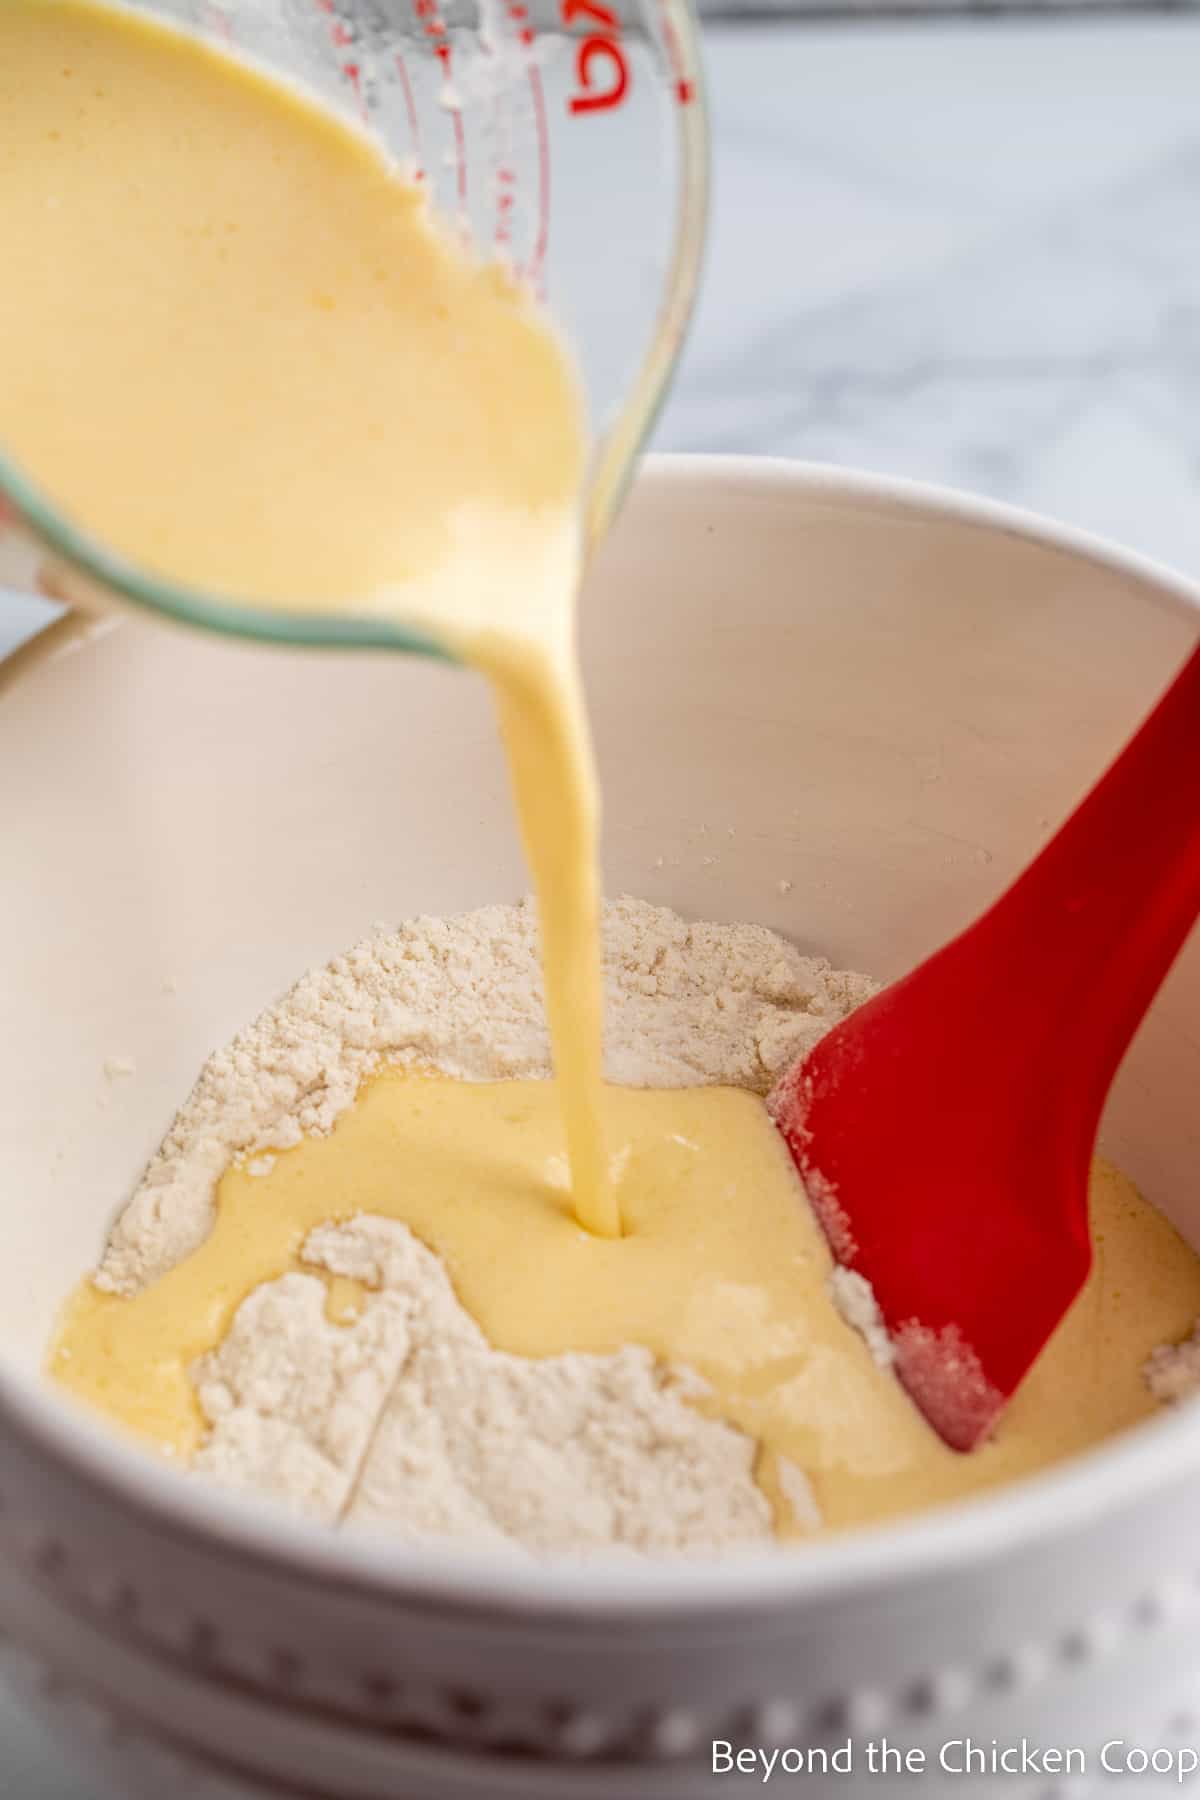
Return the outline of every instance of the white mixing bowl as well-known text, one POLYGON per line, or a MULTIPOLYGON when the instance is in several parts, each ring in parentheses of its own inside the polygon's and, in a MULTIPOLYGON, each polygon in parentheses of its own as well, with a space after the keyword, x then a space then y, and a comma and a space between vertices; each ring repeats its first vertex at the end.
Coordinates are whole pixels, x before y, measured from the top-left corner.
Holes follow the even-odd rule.
MULTIPOLYGON (((298 975, 382 919, 452 911, 525 891, 486 694, 468 676, 416 660, 252 650, 125 622, 92 633, 59 626, 9 667, 0 700, 2 913, 0 1384, 0 1622, 32 1681, 130 1794, 305 1794, 347 1800, 656 1800, 761 1787, 761 1775, 712 1777, 711 1748, 856 1744, 855 1774, 804 1778, 805 1794, 883 1797, 890 1785, 864 1770, 867 1738, 937 1749, 964 1736, 1056 1746, 1168 1742, 1200 1654, 1200 1410, 1165 1417, 1061 1471, 982 1501, 896 1527, 704 1567, 542 1567, 335 1539, 278 1513, 210 1494, 123 1445, 43 1388, 37 1371, 57 1302, 96 1255, 108 1222, 207 1054, 298 975), (105 1076, 111 1057, 132 1059, 135 1075, 105 1076)), ((605 883, 707 918, 761 920, 843 964, 894 976, 970 917, 1023 865, 1152 702, 1200 628, 1198 590, 1132 558, 997 508, 895 484, 768 462, 683 459, 650 464, 587 586, 584 649, 605 790, 605 883)), ((1133 1049, 1108 1112, 1104 1147, 1200 1242, 1200 943, 1191 943, 1133 1049)), ((1053 1779, 1006 1777, 997 1794, 1057 1792, 1053 1779)))

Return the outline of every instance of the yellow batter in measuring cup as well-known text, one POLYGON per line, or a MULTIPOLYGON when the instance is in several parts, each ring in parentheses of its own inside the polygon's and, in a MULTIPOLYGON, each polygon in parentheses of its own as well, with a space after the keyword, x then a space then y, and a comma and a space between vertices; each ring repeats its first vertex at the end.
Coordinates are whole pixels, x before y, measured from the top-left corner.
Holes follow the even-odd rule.
MULTIPOLYGON (((581 382, 589 433, 584 538, 592 542, 607 524, 673 369, 695 297, 707 215, 707 131, 691 0, 556 0, 548 12, 513 0, 482 0, 449 23, 442 0, 405 0, 384 10, 367 0, 257 0, 139 0, 138 17, 179 27, 299 88, 367 134, 392 165, 427 196, 433 213, 473 257, 505 265, 546 306, 567 338, 581 382)), ((55 590, 83 606, 131 602, 206 628, 294 643, 381 645, 438 654, 428 637, 391 616, 352 617, 339 590, 331 617, 309 605, 302 614, 247 606, 252 595, 179 579, 126 552, 58 497, 15 442, 0 409, 0 586, 31 587, 49 557, 55 590)), ((24 185, 14 148, 10 180, 24 185)), ((119 411, 108 423, 113 436, 123 428, 119 411)))

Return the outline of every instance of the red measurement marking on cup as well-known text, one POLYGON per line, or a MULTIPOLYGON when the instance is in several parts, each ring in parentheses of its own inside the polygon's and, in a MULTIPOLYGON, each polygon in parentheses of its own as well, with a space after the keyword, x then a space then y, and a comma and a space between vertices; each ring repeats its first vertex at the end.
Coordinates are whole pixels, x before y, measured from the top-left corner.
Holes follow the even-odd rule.
POLYGON ((336 0, 314 0, 315 7, 329 19, 329 35, 342 74, 352 87, 361 114, 366 120, 369 111, 363 87, 363 70, 355 55, 356 33, 339 14, 336 0))
POLYGON ((419 183, 425 180, 425 172, 419 118, 412 86, 403 54, 397 51, 395 58, 396 68, 400 82, 415 160, 413 179, 419 183))
POLYGON ((527 72, 533 108, 537 149, 538 183, 537 228, 534 246, 528 269, 528 275, 538 294, 542 295, 544 284, 544 268, 548 247, 550 195, 550 161, 547 118, 544 90, 539 69, 531 66, 527 72))
POLYGON ((569 97, 568 110, 573 115, 613 109, 624 100, 630 85, 630 69, 617 13, 599 0, 560 0, 560 14, 564 24, 571 25, 581 19, 592 29, 578 41, 576 51, 576 74, 579 91, 569 97))
POLYGON ((203 25, 230 45, 234 42, 234 36, 229 16, 223 8, 214 4, 205 4, 201 9, 201 21, 203 25))
MULTIPOLYGON (((455 141, 456 173, 456 191, 460 208, 465 211, 467 200, 467 175, 465 130, 460 111, 456 107, 451 113, 452 125, 455 141)), ((445 54, 443 63, 446 79, 450 80, 451 63, 449 46, 444 46, 445 54)))
POLYGON ((494 236, 495 247, 508 250, 512 241, 512 217, 515 204, 516 173, 509 165, 502 165, 496 170, 497 212, 494 236))
MULTIPOLYGON (((452 76, 452 50, 448 39, 447 28, 440 12, 439 0, 413 0, 413 11, 440 64, 444 83, 449 86, 452 76)), ((456 188, 459 207, 465 210, 467 197, 466 141, 463 121, 459 109, 455 107, 450 110, 455 146, 456 188)))
MULTIPOLYGON (((505 252, 511 248, 513 236, 513 217, 516 200, 517 174, 511 163, 501 162, 495 170, 496 202, 496 217, 493 242, 496 248, 505 252)), ((519 40, 523 43, 527 41, 524 34, 527 29, 528 9, 516 0, 507 0, 506 11, 508 18, 517 28, 519 40)))
MULTIPOLYGON (((535 134, 538 185, 534 242, 527 266, 520 271, 540 296, 544 286, 544 268, 548 247, 550 191, 550 160, 548 127, 545 97, 540 71, 531 58, 536 34, 530 23, 530 9, 524 0, 504 0, 506 17, 523 52, 535 134)), ((496 244, 503 247, 511 244, 518 172, 511 165, 503 164, 497 171, 497 211, 496 244)))
POLYGON ((659 13, 663 43, 671 66, 675 98, 680 105, 690 104, 696 97, 696 87, 689 71, 684 50, 672 12, 665 0, 659 0, 659 13))

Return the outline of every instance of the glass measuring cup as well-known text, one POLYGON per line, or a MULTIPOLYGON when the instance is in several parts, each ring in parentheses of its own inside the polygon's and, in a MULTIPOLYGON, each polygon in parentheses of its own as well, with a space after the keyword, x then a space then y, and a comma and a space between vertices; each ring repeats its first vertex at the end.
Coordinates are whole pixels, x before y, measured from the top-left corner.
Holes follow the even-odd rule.
MULTIPOLYGON (((546 303, 572 343, 584 384, 594 437, 585 504, 585 542, 595 542, 611 517, 670 378, 693 302, 702 252, 707 206, 707 134, 690 0, 134 0, 135 6, 246 54, 366 125, 481 257, 503 257, 546 303)), ((0 403, 0 585, 44 588, 85 609, 126 602, 225 633, 293 642, 382 645, 442 655, 427 638, 386 617, 287 612, 172 583, 115 553, 53 504, 5 450, 3 408, 0 403)))

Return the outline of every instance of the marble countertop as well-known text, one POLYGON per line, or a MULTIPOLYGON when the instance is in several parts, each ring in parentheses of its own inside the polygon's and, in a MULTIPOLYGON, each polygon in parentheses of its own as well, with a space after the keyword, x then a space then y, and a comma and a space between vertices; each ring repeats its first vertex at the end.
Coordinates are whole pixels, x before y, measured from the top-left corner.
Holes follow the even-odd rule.
POLYGON ((707 282, 689 352, 657 441, 664 447, 782 453, 922 477, 985 492, 1095 530, 1200 574, 1200 122, 1195 102, 1200 15, 1180 18, 1004 22, 914 21, 906 25, 711 30, 707 41, 716 126, 715 223, 707 282))
MULTIPOLYGON (((1200 576, 1200 114, 1196 102, 1200 15, 1134 18, 712 26, 706 36, 715 125, 716 213, 706 287, 683 367, 655 439, 658 448, 789 454, 931 479, 985 492, 1091 528, 1200 576)), ((26 1800, 101 1800, 47 1743, 20 1706, 0 1690, 0 1793, 26 1800)), ((41 603, 0 596, 0 655, 48 616, 41 603)))

